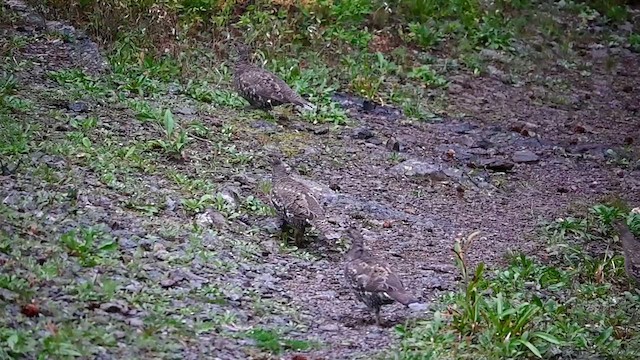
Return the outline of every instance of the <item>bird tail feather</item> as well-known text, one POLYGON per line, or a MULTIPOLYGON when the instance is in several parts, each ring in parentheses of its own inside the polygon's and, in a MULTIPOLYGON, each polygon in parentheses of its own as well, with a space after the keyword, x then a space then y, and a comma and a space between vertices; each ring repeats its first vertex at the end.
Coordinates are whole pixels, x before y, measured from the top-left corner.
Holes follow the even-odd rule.
POLYGON ((322 234, 322 236, 328 240, 336 240, 340 238, 340 234, 333 229, 333 225, 329 223, 326 219, 317 219, 312 221, 312 225, 322 234))
POLYGON ((406 306, 407 306, 412 303, 418 302, 418 300, 412 295, 405 291, 397 290, 395 291, 389 292, 387 293, 389 297, 402 304, 406 306))
POLYGON ((295 104, 303 108, 304 110, 309 111, 315 111, 317 107, 313 104, 310 102, 303 99, 299 99, 299 100, 295 102, 295 104))

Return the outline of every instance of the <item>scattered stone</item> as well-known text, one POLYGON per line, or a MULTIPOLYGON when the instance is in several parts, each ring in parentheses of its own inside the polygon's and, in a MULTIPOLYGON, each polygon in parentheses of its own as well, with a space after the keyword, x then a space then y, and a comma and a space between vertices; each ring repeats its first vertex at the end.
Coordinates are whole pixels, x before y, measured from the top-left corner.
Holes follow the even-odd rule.
POLYGON ((369 139, 374 137, 374 135, 370 128, 363 127, 359 127, 354 130, 351 136, 352 138, 357 139, 369 139))
POLYGON ((160 283, 161 287, 165 288, 169 288, 172 287, 182 280, 181 278, 177 278, 171 277, 172 278, 167 278, 160 281, 160 283))
POLYGON ((134 283, 128 285, 124 287, 125 290, 134 293, 136 293, 142 290, 143 286, 139 283, 138 282, 134 282, 134 283))
POLYGON ((224 227, 227 222, 225 217, 219 212, 209 207, 206 211, 197 215, 195 220, 198 225, 203 228, 207 228, 214 227, 220 229, 224 227))
POLYGON ((267 134, 273 134, 277 132, 277 126, 274 124, 265 120, 256 120, 251 126, 256 129, 258 129, 266 133, 267 134))
POLYGON ((506 172, 512 170, 515 164, 507 160, 500 158, 489 158, 487 159, 477 159, 468 164, 469 166, 477 168, 485 168, 488 170, 498 172, 506 172))
POLYGON ((140 328, 144 326, 144 321, 138 318, 130 318, 126 320, 126 323, 131 326, 134 327, 140 328))
POLYGON ((450 84, 447 90, 449 94, 459 94, 463 92, 464 91, 464 87, 458 84, 450 84))
POLYGON ((163 244, 159 243, 154 243, 153 245, 153 249, 154 255, 158 260, 162 260, 163 261, 168 259, 170 254, 169 253, 165 248, 163 244))
POLYGON ((487 68, 489 75, 504 82, 507 82, 509 78, 507 74, 503 71, 492 65, 488 65, 487 68))
POLYGON ((467 134, 472 131, 478 128, 478 126, 474 124, 468 123, 462 123, 452 126, 451 129, 452 131, 458 134, 467 134))
POLYGON ((412 311, 421 312, 427 311, 429 307, 428 304, 424 303, 419 303, 413 303, 408 305, 408 308, 412 310, 412 311))
POLYGON ((323 135, 329 133, 329 127, 327 126, 323 126, 325 127, 321 127, 314 130, 314 134, 317 135, 323 135))
POLYGON ((509 63, 510 61, 509 57, 502 53, 498 51, 491 49, 489 49, 485 48, 480 51, 479 55, 482 60, 498 61, 499 62, 505 63, 509 63))
POLYGON ((538 125, 532 123, 526 122, 520 122, 522 123, 517 123, 512 126, 511 126, 510 130, 518 133, 524 136, 530 137, 534 137, 536 135, 536 131, 538 127, 538 125))
POLYGON ((339 330, 339 326, 336 324, 330 323, 332 324, 324 324, 319 327, 319 329, 323 331, 327 331, 334 332, 339 330))
POLYGON ((365 141, 370 144, 377 145, 381 145, 383 144, 382 140, 379 139, 375 137, 374 137, 366 140, 365 141))
POLYGON ((146 238, 139 241, 138 240, 138 244, 143 250, 148 251, 152 251, 154 248, 155 242, 150 239, 146 238))
POLYGON ((76 101, 72 102, 69 102, 68 106, 68 109, 74 112, 80 113, 89 111, 89 107, 87 103, 83 101, 76 101))
POLYGON ((539 161, 539 156, 528 150, 519 150, 521 151, 516 151, 512 156, 512 160, 516 163, 530 163, 539 161))
POLYGON ((240 201, 241 201, 240 190, 233 186, 225 186, 223 190, 222 191, 218 193, 228 204, 232 209, 233 209, 237 208, 240 201))
POLYGON ((118 239, 118 244, 121 248, 126 249, 132 249, 137 247, 138 245, 137 243, 128 238, 122 238, 118 239))
POLYGON ((173 200, 171 197, 167 196, 165 200, 165 209, 170 212, 172 212, 176 210, 177 206, 177 201, 173 200))
POLYGON ((486 139, 482 139, 478 141, 477 140, 474 144, 474 147, 483 149, 487 150, 494 147, 493 143, 490 141, 486 139))
POLYGON ((187 106, 182 107, 178 108, 175 110, 176 114, 187 115, 194 115, 197 113, 197 109, 193 108, 195 107, 187 106))
POLYGON ((99 308, 104 311, 108 313, 114 313, 127 314, 129 310, 127 305, 125 301, 117 300, 113 302, 109 302, 101 304, 99 308))
POLYGON ((454 168, 443 168, 443 173, 450 178, 458 180, 459 179, 461 179, 464 173, 462 170, 454 168))
POLYGON ((426 177, 436 181, 441 181, 446 179, 447 177, 442 170, 441 166, 434 164, 426 163, 415 159, 411 159, 403 162, 393 167, 389 171, 393 174, 398 175, 402 175, 412 177, 426 177))

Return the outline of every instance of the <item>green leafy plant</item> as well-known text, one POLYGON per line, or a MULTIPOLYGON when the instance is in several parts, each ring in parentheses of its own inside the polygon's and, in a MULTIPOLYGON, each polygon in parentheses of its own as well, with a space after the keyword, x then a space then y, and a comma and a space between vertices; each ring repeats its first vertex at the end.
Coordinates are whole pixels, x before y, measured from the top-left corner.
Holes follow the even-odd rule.
POLYGON ((183 153, 187 145, 189 140, 186 133, 183 129, 178 130, 173 115, 169 109, 165 109, 163 117, 163 125, 164 139, 159 139, 151 141, 151 145, 159 147, 172 156, 181 158, 185 157, 183 153))
POLYGON ((92 267, 98 264, 101 259, 108 254, 114 252, 117 248, 117 242, 101 231, 91 228, 82 228, 78 230, 72 230, 65 233, 60 237, 60 241, 70 254, 79 258, 81 266, 92 267))
POLYGON ((425 64, 415 68, 410 71, 408 75, 411 79, 412 78, 420 79, 424 84, 428 86, 439 87, 445 86, 449 83, 445 78, 441 76, 436 72, 428 65, 425 64))
POLYGON ((587 246, 595 240, 603 240, 602 236, 609 237, 603 232, 612 218, 626 215, 631 225, 640 224, 640 214, 625 215, 619 207, 609 204, 592 206, 585 218, 563 218, 544 228, 554 245, 561 243, 559 247, 550 247, 550 264, 543 264, 539 260, 522 255, 512 256, 508 266, 488 273, 482 263, 471 269, 466 255, 472 244, 475 233, 463 240, 457 240, 454 246, 455 263, 463 276, 460 289, 443 297, 444 304, 435 313, 432 320, 419 322, 413 326, 401 326, 396 329, 402 336, 402 346, 395 358, 404 359, 440 359, 453 353, 472 358, 500 359, 505 358, 547 358, 556 354, 580 354, 584 356, 618 357, 633 356, 638 350, 636 343, 640 337, 640 329, 628 315, 637 310, 639 295, 623 290, 627 287, 620 269, 622 257, 609 252, 592 254, 587 246))
POLYGON ((274 354, 279 354, 286 350, 306 350, 310 348, 311 344, 305 341, 282 338, 276 331, 263 329, 253 329, 247 335, 256 342, 256 346, 264 350, 274 354))

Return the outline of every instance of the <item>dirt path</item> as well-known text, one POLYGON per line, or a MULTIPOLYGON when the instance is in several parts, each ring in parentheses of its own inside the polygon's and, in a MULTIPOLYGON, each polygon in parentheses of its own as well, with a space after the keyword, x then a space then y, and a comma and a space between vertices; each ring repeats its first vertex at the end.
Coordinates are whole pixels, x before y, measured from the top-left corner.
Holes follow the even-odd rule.
MULTIPOLYGON (((158 137, 158 127, 139 119, 113 96, 83 101, 89 110, 76 111, 77 102, 47 72, 70 68, 77 64, 93 69, 101 61, 82 56, 82 45, 45 37, 41 31, 3 27, 4 35, 23 35, 29 42, 13 55, 17 62, 28 61, 30 65, 15 73, 20 85, 16 95, 34 102, 31 110, 14 115, 22 125, 35 128, 17 174, 1 176, 2 231, 26 240, 19 257, 2 254, 1 262, 24 278, 35 272, 22 262, 41 263, 60 255, 56 276, 46 280, 35 276, 31 290, 43 309, 41 318, 23 318, 13 296, 4 294, 11 326, 26 320, 37 330, 53 320, 60 328, 76 328, 82 335, 100 333, 83 341, 80 347, 100 358, 262 358, 255 339, 245 333, 251 329, 279 329, 283 338, 316 341, 322 345, 304 353, 315 359, 367 358, 394 343, 394 329, 373 326, 367 313, 342 284, 342 269, 338 252, 321 255, 315 247, 308 252, 278 247, 270 217, 247 208, 247 196, 265 199, 259 187, 270 178, 259 149, 273 145, 295 154, 288 161, 306 172, 303 177, 336 190, 324 189, 330 214, 342 225, 354 221, 364 224, 368 247, 393 263, 414 293, 427 302, 456 285, 457 270, 453 266, 451 250, 455 236, 481 230, 482 237, 471 251, 472 259, 498 265, 507 251, 535 252, 542 244, 533 236, 537 226, 581 204, 590 204, 608 195, 620 194, 631 203, 640 203, 639 122, 640 56, 625 49, 584 49, 576 62, 591 63, 588 76, 557 66, 541 66, 533 70, 542 82, 528 80, 514 86, 494 77, 452 76, 446 113, 440 122, 411 122, 356 112, 349 126, 331 128, 294 122, 285 127, 264 121, 248 121, 224 109, 204 109, 183 95, 165 94, 152 101, 170 106, 182 121, 201 117, 214 134, 208 141, 194 141, 188 149, 188 161, 176 162, 144 149, 145 143, 158 137), (80 226, 97 226, 120 246, 115 255, 108 256, 95 267, 82 267, 53 243, 57 237, 80 226), (86 149, 74 142, 72 119, 83 119, 96 117, 100 124, 85 134, 96 149, 86 149), (191 213, 180 200, 208 193, 218 194, 227 201, 221 208, 210 205, 191 213), (389 138, 397 140, 400 152, 391 152, 386 145, 389 138), (83 293, 77 284, 90 284, 93 290, 83 293), (193 223, 205 224, 200 232, 193 231, 193 223), (241 153, 252 160, 235 162, 241 153), (112 281, 117 285, 113 293, 106 290, 112 281)), ((397 305, 382 311, 390 326, 419 315, 397 305)))

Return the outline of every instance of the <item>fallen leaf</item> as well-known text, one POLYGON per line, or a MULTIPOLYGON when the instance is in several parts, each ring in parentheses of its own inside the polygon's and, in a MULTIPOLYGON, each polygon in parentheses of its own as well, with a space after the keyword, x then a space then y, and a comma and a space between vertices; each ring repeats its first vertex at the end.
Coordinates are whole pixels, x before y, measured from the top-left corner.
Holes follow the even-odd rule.
POLYGON ((30 317, 34 317, 40 314, 40 310, 38 306, 34 302, 30 302, 32 303, 27 304, 22 307, 21 311, 25 316, 30 317))

